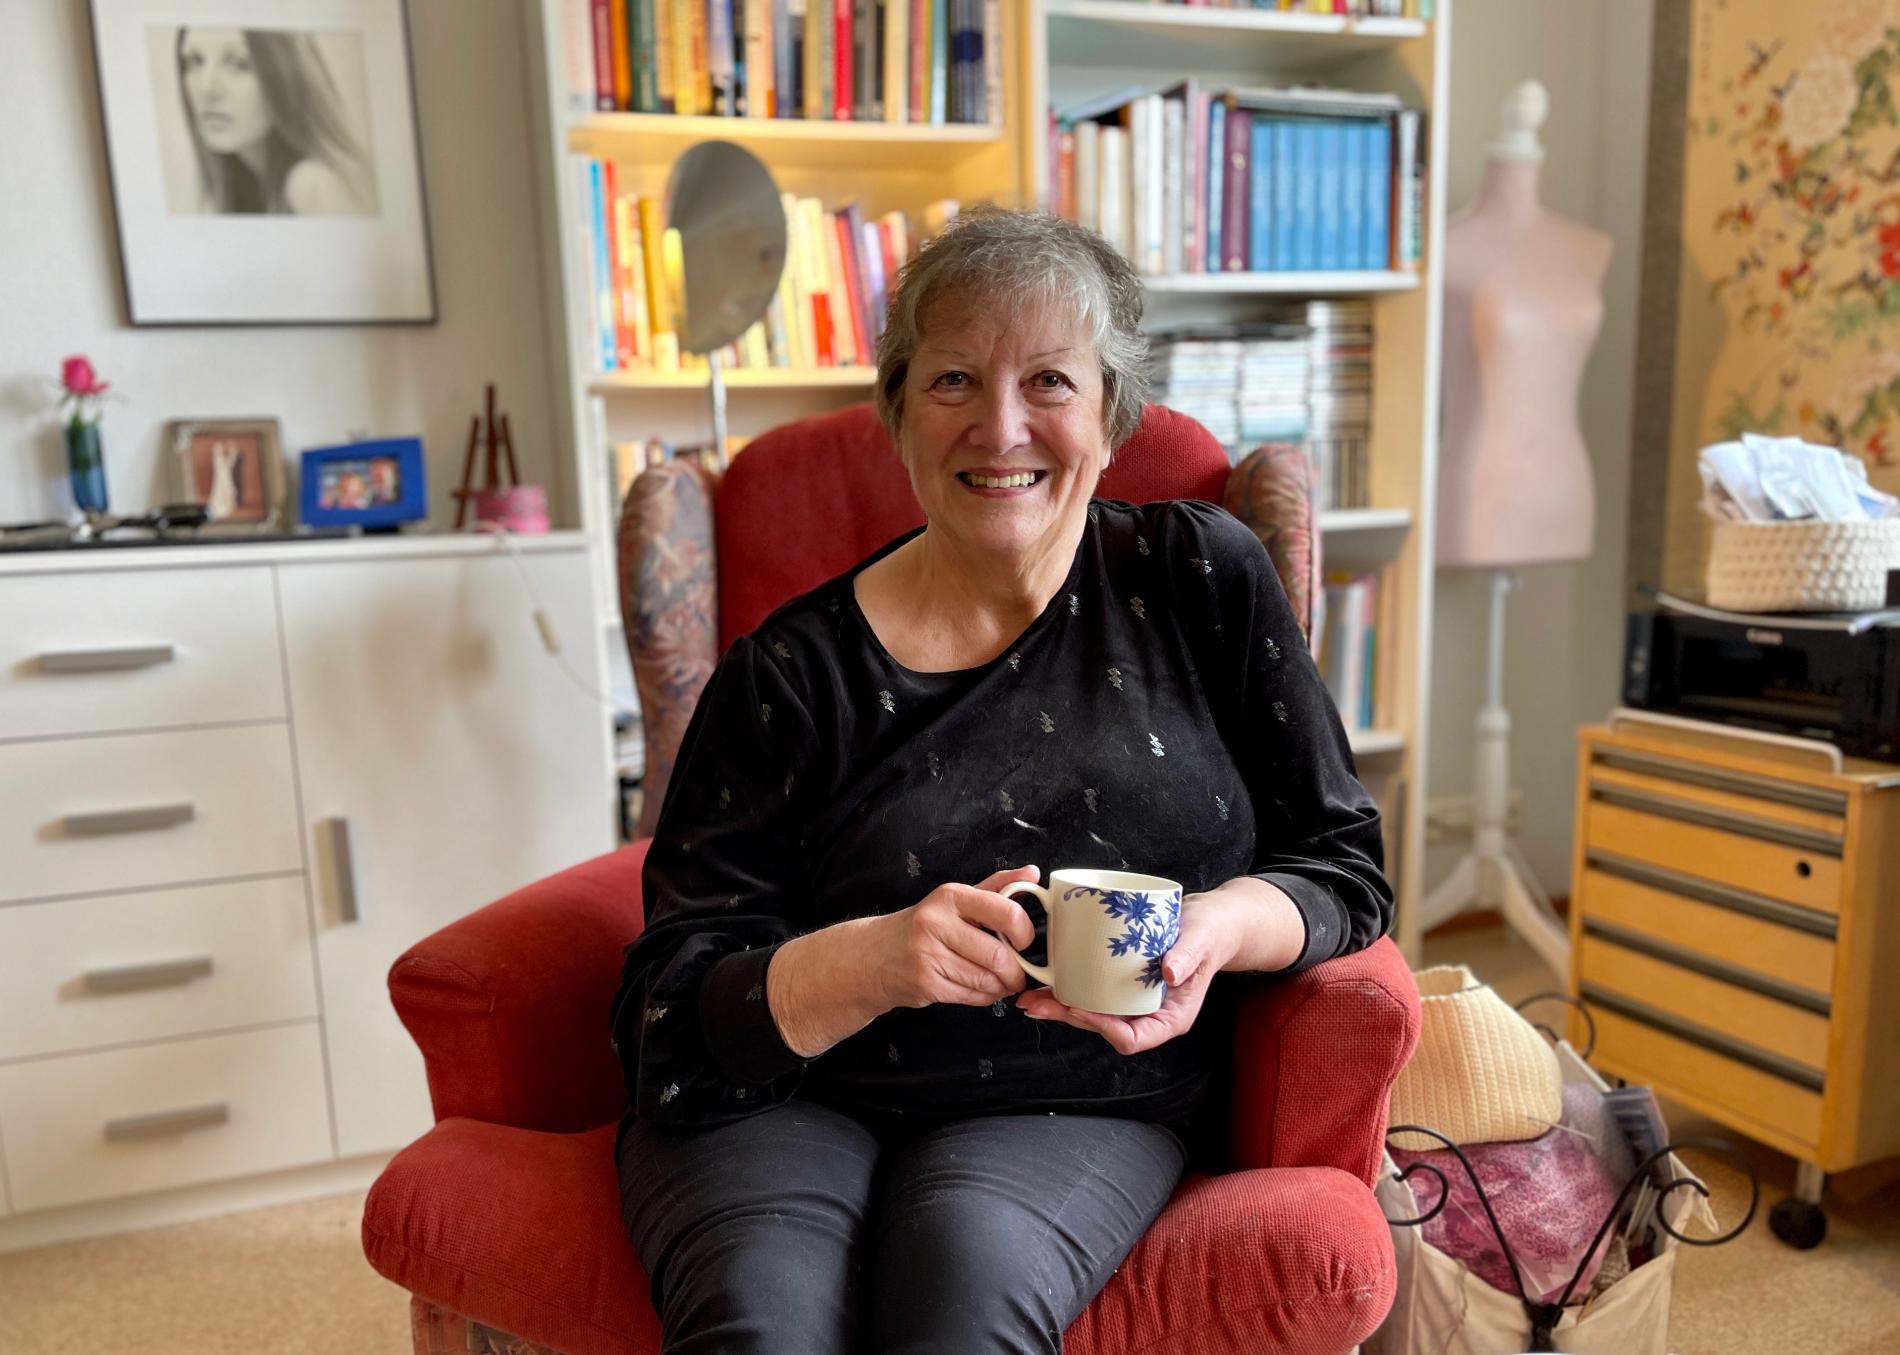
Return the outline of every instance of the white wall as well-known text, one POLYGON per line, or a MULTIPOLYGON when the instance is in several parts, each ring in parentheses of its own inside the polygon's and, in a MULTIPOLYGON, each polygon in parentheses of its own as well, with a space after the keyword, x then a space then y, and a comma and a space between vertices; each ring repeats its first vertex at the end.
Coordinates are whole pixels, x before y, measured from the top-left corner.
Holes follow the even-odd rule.
POLYGON ((0 118, 0 523, 65 516, 71 507, 48 383, 69 353, 85 353, 126 400, 108 405, 103 425, 114 509, 138 510, 168 499, 157 448, 163 423, 172 418, 277 416, 288 455, 351 435, 422 435, 429 458, 432 524, 451 522, 469 421, 491 379, 510 421, 524 480, 549 483, 554 429, 532 153, 531 99, 520 0, 408 0, 439 315, 433 326, 236 329, 136 329, 126 323, 87 8, 83 0, 0 0, 0 28, 7 57, 5 116, 0 118))
MULTIPOLYGON (((1606 284, 1606 320, 1583 383, 1579 414, 1596 472, 1596 554, 1581 565, 1526 568, 1507 619, 1506 700, 1514 721, 1512 780, 1524 797, 1521 844, 1542 885, 1553 895, 1568 894, 1575 791, 1576 728, 1604 716, 1620 692, 1624 560, 1650 50, 1651 0, 1454 0, 1447 198, 1448 213, 1461 212, 1475 197, 1500 101, 1523 78, 1541 79, 1551 96, 1541 194, 1548 208, 1610 233, 1614 252, 1606 284)), ((1433 801, 1470 792, 1472 722, 1481 698, 1488 581, 1480 572, 1441 569, 1437 577, 1428 794, 1433 801)), ((1453 842, 1427 851, 1427 884, 1441 879, 1465 844, 1453 842)))

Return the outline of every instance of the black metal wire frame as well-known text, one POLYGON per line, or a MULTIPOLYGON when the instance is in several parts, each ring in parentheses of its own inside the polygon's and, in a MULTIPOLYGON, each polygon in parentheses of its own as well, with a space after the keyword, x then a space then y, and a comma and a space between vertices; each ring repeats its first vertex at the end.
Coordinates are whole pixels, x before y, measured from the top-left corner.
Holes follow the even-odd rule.
MULTIPOLYGON (((1752 1166, 1730 1142, 1714 1137, 1689 1138, 1660 1148, 1641 1163, 1627 1181, 1584 1252, 1574 1275, 1554 1304, 1530 1300, 1516 1255, 1499 1223, 1486 1192, 1463 1148, 1448 1137, 1424 1126, 1408 1124, 1389 1128, 1388 1136, 1411 1132, 1436 1140, 1455 1155, 1470 1180, 1511 1271, 1521 1303, 1532 1323, 1532 1352, 1553 1351, 1551 1342, 1556 1326, 1590 1262, 1638 1185, 1651 1175, 1652 1169, 1682 1149, 1695 1148, 1726 1154, 1740 1164, 1750 1183, 1750 1203, 1739 1225, 1714 1238, 1694 1238, 1676 1231, 1660 1206, 1661 1198, 1685 1186, 1707 1198, 1710 1192, 1700 1181, 1688 1176, 1677 1177, 1660 1186, 1656 1222, 1671 1238, 1690 1246, 1717 1246, 1732 1240, 1748 1228, 1758 1208, 1760 1187, 1752 1166)), ((1396 1174, 1396 1181, 1406 1183, 1414 1172, 1423 1170, 1438 1178, 1440 1188, 1438 1203, 1417 1219, 1385 1219, 1393 1227, 1419 1227, 1439 1216, 1449 1201, 1449 1182, 1445 1172, 1432 1163, 1416 1162, 1396 1174)))
MULTIPOLYGON (((1528 996, 1513 1005, 1513 1009, 1521 1014, 1526 1007, 1539 1001, 1558 1001, 1574 1007, 1583 1018, 1588 1032, 1587 1046, 1578 1055, 1587 1062, 1593 1053, 1597 1040, 1597 1027, 1595 1017, 1586 1004, 1570 994, 1558 991, 1547 991, 1528 996)), ((1562 1037, 1541 1023, 1532 1023, 1534 1027, 1545 1034, 1555 1043, 1562 1037)))

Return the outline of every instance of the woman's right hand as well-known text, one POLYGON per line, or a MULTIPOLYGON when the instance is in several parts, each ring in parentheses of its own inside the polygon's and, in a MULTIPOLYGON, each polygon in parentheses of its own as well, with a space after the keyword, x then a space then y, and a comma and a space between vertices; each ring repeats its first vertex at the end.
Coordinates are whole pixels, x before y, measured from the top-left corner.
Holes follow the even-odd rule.
POLYGON ((993 873, 976 886, 944 883, 913 906, 891 914, 839 922, 783 943, 768 966, 764 995, 782 1038, 798 1057, 814 1058, 893 1008, 926 1006, 941 1002, 985 1007, 1024 988, 1025 976, 1011 950, 994 932, 1025 948, 1034 941, 1034 928, 1020 904, 994 891, 1015 880, 1039 881, 1039 868, 1030 866, 993 873))
POLYGON ((939 886, 913 906, 874 920, 871 953, 864 956, 866 971, 875 976, 887 1009, 901 1007, 919 1008, 937 1003, 986 1006, 1025 988, 1025 975, 1011 946, 1019 950, 1032 944, 1036 931, 1022 905, 996 891, 1014 881, 1040 881, 1039 867, 1026 866, 994 873, 975 886, 949 882, 939 886))

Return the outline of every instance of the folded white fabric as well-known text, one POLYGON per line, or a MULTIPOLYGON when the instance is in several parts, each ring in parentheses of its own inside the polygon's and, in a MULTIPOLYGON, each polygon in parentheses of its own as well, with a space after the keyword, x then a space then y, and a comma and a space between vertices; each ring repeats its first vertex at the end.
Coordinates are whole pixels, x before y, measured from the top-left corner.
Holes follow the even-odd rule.
MULTIPOLYGON (((1414 975, 1421 995, 1422 1019, 1418 1048, 1392 1087, 1389 1124, 1415 1124, 1435 1130, 1459 1144, 1528 1140, 1544 1134, 1563 1117, 1562 1078, 1555 1053, 1533 1026, 1462 965, 1429 968, 1414 975)), ((1393 1135, 1391 1142, 1405 1149, 1432 1149, 1443 1145, 1420 1134, 1393 1135)))

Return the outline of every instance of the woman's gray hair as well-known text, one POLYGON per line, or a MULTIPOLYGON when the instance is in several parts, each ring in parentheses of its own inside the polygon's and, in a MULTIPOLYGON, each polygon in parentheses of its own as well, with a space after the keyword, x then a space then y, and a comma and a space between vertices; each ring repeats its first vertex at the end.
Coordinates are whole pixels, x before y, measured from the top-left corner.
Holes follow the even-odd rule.
POLYGON ((1134 434, 1147 398, 1147 337, 1141 326, 1145 296, 1138 275, 1118 251, 1096 232, 1050 214, 984 206, 967 209, 900 269, 877 350, 876 410, 893 440, 899 436, 908 368, 923 339, 923 319, 940 302, 981 307, 1049 306, 1072 317, 1086 331, 1101 369, 1103 427, 1111 452, 1134 434))

